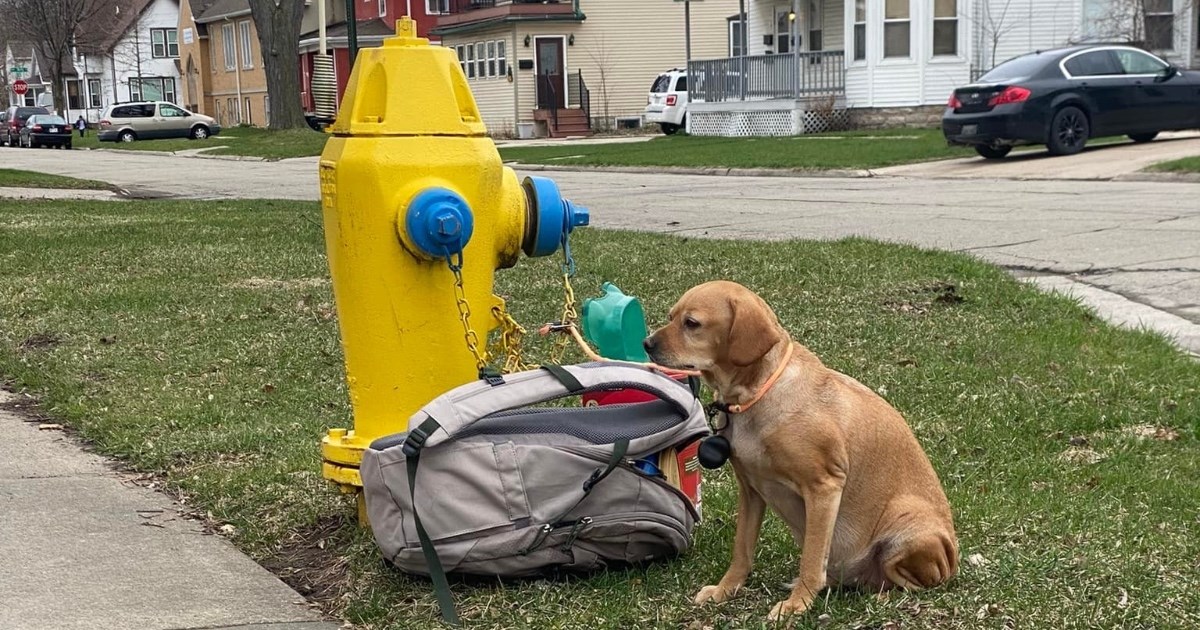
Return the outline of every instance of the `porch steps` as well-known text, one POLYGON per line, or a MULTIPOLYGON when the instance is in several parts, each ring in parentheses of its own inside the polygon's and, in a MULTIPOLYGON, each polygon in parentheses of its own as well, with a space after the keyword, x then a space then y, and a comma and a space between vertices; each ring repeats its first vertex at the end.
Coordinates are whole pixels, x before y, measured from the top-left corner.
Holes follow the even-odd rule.
POLYGON ((546 121, 551 138, 580 137, 591 136, 593 132, 589 127, 587 115, 583 109, 574 108, 572 109, 559 109, 557 113, 558 122, 556 126, 551 111, 547 109, 535 110, 535 119, 546 121))

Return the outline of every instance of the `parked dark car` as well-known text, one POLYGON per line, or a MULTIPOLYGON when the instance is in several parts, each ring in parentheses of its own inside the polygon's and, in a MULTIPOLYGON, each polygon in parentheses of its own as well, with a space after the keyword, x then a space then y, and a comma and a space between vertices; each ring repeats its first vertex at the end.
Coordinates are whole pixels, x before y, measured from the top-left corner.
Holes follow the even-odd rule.
POLYGON ((26 121, 30 116, 50 113, 45 107, 38 107, 12 106, 7 109, 4 116, 4 124, 0 129, 0 144, 7 146, 16 146, 19 138, 21 128, 24 127, 26 121))
POLYGON ((19 145, 26 148, 40 148, 46 146, 55 146, 68 149, 72 149, 72 127, 65 119, 56 115, 41 114, 30 116, 19 133, 19 145))
POLYGON ((983 158, 1002 159, 1017 145, 1044 144, 1052 155, 1078 154, 1090 138, 1125 135, 1137 142, 1148 142, 1164 131, 1200 128, 1200 72, 1181 70, 1158 57, 1140 49, 1116 45, 1094 45, 1035 52, 1006 61, 982 76, 976 83, 954 90, 943 116, 943 133, 950 144, 973 146, 983 158))

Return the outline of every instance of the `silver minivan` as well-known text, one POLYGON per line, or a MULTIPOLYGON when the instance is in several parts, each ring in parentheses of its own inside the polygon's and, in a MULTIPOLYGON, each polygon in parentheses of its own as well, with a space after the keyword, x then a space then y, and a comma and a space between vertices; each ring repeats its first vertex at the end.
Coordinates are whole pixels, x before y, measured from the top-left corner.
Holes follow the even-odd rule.
POLYGON ((203 139, 220 133, 222 127, 211 117, 190 112, 173 104, 160 101, 148 101, 116 104, 109 107, 100 121, 98 137, 99 141, 111 141, 130 142, 142 139, 171 138, 182 138, 203 139))

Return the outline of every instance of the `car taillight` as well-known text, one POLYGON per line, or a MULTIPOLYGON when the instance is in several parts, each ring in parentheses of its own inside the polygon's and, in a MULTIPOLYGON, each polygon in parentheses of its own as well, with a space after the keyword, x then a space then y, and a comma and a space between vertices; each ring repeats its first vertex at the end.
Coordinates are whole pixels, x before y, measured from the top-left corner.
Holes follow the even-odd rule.
POLYGON ((962 104, 955 93, 952 93, 949 99, 947 106, 952 109, 956 110, 962 107, 962 104))
POLYGON ((993 107, 1004 104, 1025 102, 1031 95, 1031 90, 1018 86, 1011 86, 1004 89, 1004 91, 988 100, 988 105, 993 107))
POLYGON ((100 127, 105 128, 111 126, 111 122, 107 120, 102 120, 98 123, 100 127))
POLYGON ((666 97, 666 106, 672 106, 676 105, 677 101, 677 95, 671 94, 666 97))

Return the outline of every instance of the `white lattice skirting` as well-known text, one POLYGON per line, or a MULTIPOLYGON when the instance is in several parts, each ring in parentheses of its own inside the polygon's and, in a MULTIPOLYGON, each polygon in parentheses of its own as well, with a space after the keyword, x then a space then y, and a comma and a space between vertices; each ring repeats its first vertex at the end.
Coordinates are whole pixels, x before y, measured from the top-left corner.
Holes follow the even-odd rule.
POLYGON ((730 137, 772 136, 787 136, 845 130, 850 124, 849 112, 844 108, 804 110, 804 103, 787 101, 773 103, 775 109, 762 102, 750 104, 744 103, 719 104, 699 103, 689 105, 688 120, 688 131, 690 135, 730 137), (788 105, 792 107, 779 109, 778 105, 788 105))

